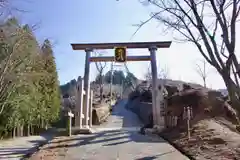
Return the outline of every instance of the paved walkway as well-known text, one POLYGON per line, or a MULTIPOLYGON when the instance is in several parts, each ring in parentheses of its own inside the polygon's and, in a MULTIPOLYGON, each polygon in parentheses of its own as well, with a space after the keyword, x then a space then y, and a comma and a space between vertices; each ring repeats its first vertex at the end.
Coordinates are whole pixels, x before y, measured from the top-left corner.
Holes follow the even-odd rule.
POLYGON ((176 160, 188 160, 188 158, 183 155, 173 147, 161 138, 145 136, 138 133, 139 128, 141 124, 135 114, 129 111, 124 108, 124 101, 115 106, 113 113, 108 122, 96 128, 97 133, 89 135, 79 135, 75 137, 68 148, 66 155, 63 159, 68 160, 97 160, 101 159, 110 160, 176 160))
POLYGON ((18 137, 14 139, 0 141, 0 160, 17 160, 22 159, 24 155, 31 153, 33 153, 40 144, 52 139, 53 137, 53 135, 47 134, 49 135, 45 134, 41 136, 40 136, 18 137))

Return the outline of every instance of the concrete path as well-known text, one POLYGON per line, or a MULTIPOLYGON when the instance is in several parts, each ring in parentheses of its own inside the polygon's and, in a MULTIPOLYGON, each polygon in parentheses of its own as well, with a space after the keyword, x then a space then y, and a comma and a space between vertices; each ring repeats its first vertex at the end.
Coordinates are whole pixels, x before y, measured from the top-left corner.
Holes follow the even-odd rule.
POLYGON ((173 147, 161 138, 157 137, 151 137, 142 135, 138 133, 139 128, 141 124, 135 114, 125 109, 123 104, 127 103, 123 101, 116 106, 115 107, 113 113, 108 122, 96 128, 97 133, 89 135, 79 135, 74 138, 71 143, 68 147, 66 155, 63 159, 68 160, 97 160, 101 159, 106 160, 188 160, 188 158, 183 155, 173 147))
POLYGON ((24 158, 22 157, 30 153, 33 153, 40 144, 52 139, 54 135, 50 134, 44 134, 40 136, 18 137, 14 139, 0 141, 0 160, 18 160, 24 158))

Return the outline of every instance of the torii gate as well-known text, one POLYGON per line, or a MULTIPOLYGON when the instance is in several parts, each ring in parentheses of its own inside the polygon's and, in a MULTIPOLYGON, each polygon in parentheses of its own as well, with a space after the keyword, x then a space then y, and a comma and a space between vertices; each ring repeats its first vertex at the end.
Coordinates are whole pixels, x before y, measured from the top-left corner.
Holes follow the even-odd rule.
POLYGON ((84 86, 83 88, 85 92, 84 102, 83 107, 84 107, 86 111, 85 115, 87 115, 85 124, 86 128, 89 128, 89 123, 88 119, 93 117, 88 117, 89 113, 89 109, 90 87, 90 83, 89 78, 90 74, 90 64, 91 62, 110 61, 115 61, 116 59, 116 55, 114 56, 96 57, 91 57, 91 52, 95 49, 113 49, 117 47, 121 48, 132 49, 141 49, 148 48, 150 55, 142 56, 126 56, 126 49, 125 52, 126 59, 121 62, 130 61, 150 61, 151 63, 152 77, 152 101, 153 117, 154 125, 160 127, 160 128, 164 127, 164 120, 161 116, 161 105, 160 100, 164 99, 163 98, 162 93, 162 89, 159 93, 157 81, 157 73, 156 54, 156 50, 159 48, 169 48, 171 44, 171 41, 163 41, 161 42, 135 42, 113 43, 95 43, 75 44, 71 44, 73 50, 85 50, 86 54, 85 61, 84 82, 84 86))

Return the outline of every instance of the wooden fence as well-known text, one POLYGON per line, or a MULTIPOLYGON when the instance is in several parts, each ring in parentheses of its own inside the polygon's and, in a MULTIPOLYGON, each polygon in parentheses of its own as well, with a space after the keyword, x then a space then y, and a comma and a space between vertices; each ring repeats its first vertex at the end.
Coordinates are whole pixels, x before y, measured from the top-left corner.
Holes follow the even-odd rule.
MULTIPOLYGON (((177 126, 179 121, 181 121, 185 120, 190 121, 191 117, 192 119, 193 117, 192 107, 188 106, 184 107, 182 112, 183 112, 182 116, 175 116, 166 114, 166 112, 164 112, 163 116, 164 116, 165 126, 167 128, 172 128, 177 126)), ((165 111, 166 110, 168 106, 167 107, 167 102, 165 99, 164 104, 164 108, 163 110, 165 111)))

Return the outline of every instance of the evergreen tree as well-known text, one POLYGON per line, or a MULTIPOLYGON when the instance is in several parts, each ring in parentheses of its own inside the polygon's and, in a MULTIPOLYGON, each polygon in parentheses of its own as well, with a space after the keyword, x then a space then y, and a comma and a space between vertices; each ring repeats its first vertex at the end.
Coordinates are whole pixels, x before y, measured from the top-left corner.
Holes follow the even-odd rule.
POLYGON ((60 106, 60 97, 57 73, 52 50, 50 43, 47 39, 40 49, 36 39, 29 26, 27 25, 21 26, 15 18, 11 18, 3 24, 0 24, 0 137, 10 136, 11 134, 15 135, 16 129, 26 128, 28 135, 33 128, 38 128, 43 127, 43 124, 47 125, 57 119, 60 106))
POLYGON ((31 123, 31 118, 33 113, 34 107, 29 107, 34 105, 31 96, 33 95, 31 91, 34 87, 32 81, 30 77, 33 77, 31 73, 31 67, 34 60, 35 49, 37 45, 36 39, 35 38, 27 26, 20 27, 16 19, 10 18, 1 29, 2 36, 3 38, 1 44, 1 81, 2 86, 0 89, 1 98, 0 103, 1 112, 0 113, 0 119, 5 119, 6 121, 1 124, 3 129, 4 134, 8 134, 9 131, 13 130, 17 127, 25 125, 27 123, 31 123))
POLYGON ((60 97, 60 91, 58 77, 56 69, 55 58, 54 60, 53 52, 51 44, 49 40, 45 40, 41 48, 42 50, 43 55, 42 55, 45 62, 44 67, 45 71, 46 69, 47 74, 44 78, 43 83, 44 83, 42 87, 44 92, 43 92, 45 100, 46 114, 45 120, 48 120, 44 123, 50 123, 56 120, 57 120, 60 108, 60 102, 61 104, 60 97))

